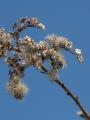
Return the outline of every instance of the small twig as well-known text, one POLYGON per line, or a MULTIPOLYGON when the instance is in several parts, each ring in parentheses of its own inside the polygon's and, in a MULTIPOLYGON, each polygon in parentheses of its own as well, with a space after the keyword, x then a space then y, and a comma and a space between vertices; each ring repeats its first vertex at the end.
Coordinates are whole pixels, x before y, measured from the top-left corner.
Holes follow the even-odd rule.
POLYGON ((76 104, 80 110, 80 112, 81 110, 83 114, 85 119, 88 120, 90 120, 90 116, 89 115, 82 105, 81 104, 77 96, 76 96, 72 93, 70 89, 68 89, 66 85, 61 81, 57 79, 54 79, 56 80, 52 80, 59 85, 61 88, 62 86, 62 88, 66 93, 67 95, 71 97, 71 98, 76 104))
MULTIPOLYGON (((76 104, 80 110, 82 114, 82 115, 78 115, 82 117, 83 116, 84 119, 85 117, 85 120, 90 120, 90 116, 86 110, 84 108, 80 102, 78 96, 75 96, 73 92, 72 94, 72 92, 60 79, 59 81, 56 77, 56 79, 52 79, 52 81, 58 84, 65 92, 69 97, 70 95, 70 97, 76 104)), ((49 73, 49 72, 45 67, 45 74, 49 73)))

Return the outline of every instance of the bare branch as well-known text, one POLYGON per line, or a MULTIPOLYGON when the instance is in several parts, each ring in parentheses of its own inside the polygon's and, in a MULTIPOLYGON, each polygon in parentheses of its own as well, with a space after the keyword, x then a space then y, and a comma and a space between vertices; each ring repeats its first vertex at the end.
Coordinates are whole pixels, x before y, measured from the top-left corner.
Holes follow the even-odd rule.
POLYGON ((64 91, 65 91, 68 96, 70 96, 70 97, 76 104, 80 110, 81 111, 79 115, 81 116, 83 115, 85 119, 86 120, 90 120, 90 115, 88 113, 81 104, 78 97, 73 94, 69 88, 68 90, 68 87, 61 81, 57 79, 53 80, 53 82, 54 82, 60 86, 60 88, 61 86, 64 91), (82 115, 81 114, 82 112, 82 115))

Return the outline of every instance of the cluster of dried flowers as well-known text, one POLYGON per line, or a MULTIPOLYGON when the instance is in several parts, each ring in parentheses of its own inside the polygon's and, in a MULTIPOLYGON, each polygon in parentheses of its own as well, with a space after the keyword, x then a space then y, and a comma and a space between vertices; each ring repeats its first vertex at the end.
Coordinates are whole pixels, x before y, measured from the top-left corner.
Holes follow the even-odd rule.
POLYGON ((23 78, 25 69, 28 67, 32 66, 36 68, 41 72, 47 74, 51 80, 55 80, 57 77, 57 72, 61 69, 66 65, 66 62, 63 56, 61 55, 60 50, 62 49, 67 51, 76 56, 77 60, 81 63, 83 62, 83 57, 82 53, 80 49, 74 49, 74 48, 71 41, 70 41, 66 38, 54 35, 50 35, 46 38, 38 43, 34 41, 31 37, 27 36, 23 38, 20 38, 20 32, 24 30, 28 27, 34 27, 42 29, 45 29, 44 25, 38 22, 39 21, 35 18, 21 18, 23 19, 19 19, 13 26, 14 32, 10 33, 7 33, 4 29, 0 28, 0 58, 4 58, 6 63, 8 64, 9 70, 9 76, 8 89, 11 94, 17 99, 23 99, 23 98, 25 94, 28 90, 27 86, 22 83, 21 79, 23 78), (45 61, 47 61, 50 69, 48 70, 45 66, 45 61), (16 45, 13 43, 13 39, 14 40, 18 41, 16 45))

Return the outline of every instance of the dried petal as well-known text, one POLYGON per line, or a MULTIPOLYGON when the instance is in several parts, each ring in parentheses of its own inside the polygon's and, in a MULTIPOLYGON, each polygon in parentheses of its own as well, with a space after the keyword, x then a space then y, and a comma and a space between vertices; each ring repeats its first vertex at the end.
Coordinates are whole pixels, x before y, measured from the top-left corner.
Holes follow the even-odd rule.
POLYGON ((77 58, 77 60, 81 63, 83 63, 84 60, 82 52, 80 49, 75 49, 75 54, 77 58))

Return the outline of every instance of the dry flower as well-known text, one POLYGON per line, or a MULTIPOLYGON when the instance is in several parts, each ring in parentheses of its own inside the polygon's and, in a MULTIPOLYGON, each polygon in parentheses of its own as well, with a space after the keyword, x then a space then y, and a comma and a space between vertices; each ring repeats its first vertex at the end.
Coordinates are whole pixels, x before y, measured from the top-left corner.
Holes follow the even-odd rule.
POLYGON ((31 37, 27 36, 23 38, 18 38, 21 36, 19 36, 21 32, 29 27, 33 27, 41 29, 45 29, 45 27, 42 23, 38 22, 38 19, 34 18, 20 18, 20 19, 15 22, 17 23, 14 23, 13 28, 14 32, 8 33, 3 29, 1 27, 0 32, 0 57, 4 57, 5 55, 5 61, 8 65, 9 69, 9 76, 10 76, 8 85, 8 89, 13 96, 17 99, 23 99, 24 95, 27 91, 28 89, 21 81, 22 77, 23 79, 25 69, 28 67, 32 66, 39 70, 39 71, 48 75, 50 79, 55 80, 57 77, 58 70, 64 68, 65 64, 66 66, 66 61, 62 55, 61 56, 60 50, 62 49, 69 52, 75 56, 80 63, 84 62, 83 61, 83 57, 82 53, 80 49, 75 49, 72 44, 73 43, 66 38, 61 36, 52 35, 48 35, 47 38, 39 42, 37 42, 33 39, 31 37), (45 65, 44 66, 45 61, 48 61, 48 67, 49 65, 48 70, 45 65), (16 47, 12 40, 17 40, 17 45, 16 47))
POLYGON ((4 57, 7 53, 11 46, 12 38, 12 36, 8 33, 6 33, 6 31, 4 29, 0 28, 0 57, 4 57))
POLYGON ((77 59, 80 63, 84 63, 82 62, 84 61, 82 51, 79 49, 75 49, 75 54, 77 58, 77 59))

